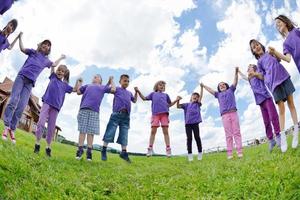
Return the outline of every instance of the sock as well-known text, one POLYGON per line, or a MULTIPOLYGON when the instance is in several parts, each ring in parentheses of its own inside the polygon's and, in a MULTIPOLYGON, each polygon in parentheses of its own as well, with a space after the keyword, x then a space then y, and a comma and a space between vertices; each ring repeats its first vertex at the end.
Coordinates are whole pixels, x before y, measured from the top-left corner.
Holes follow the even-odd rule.
POLYGON ((92 150, 91 146, 90 148, 89 146, 87 149, 88 152, 91 152, 92 150))
POLYGON ((149 148, 152 148, 154 146, 151 144, 149 144, 149 148))
POLYGON ((170 145, 166 145, 166 148, 169 149, 170 147, 170 145))
POLYGON ((78 146, 78 150, 81 151, 83 150, 83 146, 78 146))
POLYGON ((294 132, 299 132, 299 129, 298 124, 295 124, 294 127, 294 132))
POLYGON ((122 149, 122 152, 127 152, 127 150, 126 149, 122 149))

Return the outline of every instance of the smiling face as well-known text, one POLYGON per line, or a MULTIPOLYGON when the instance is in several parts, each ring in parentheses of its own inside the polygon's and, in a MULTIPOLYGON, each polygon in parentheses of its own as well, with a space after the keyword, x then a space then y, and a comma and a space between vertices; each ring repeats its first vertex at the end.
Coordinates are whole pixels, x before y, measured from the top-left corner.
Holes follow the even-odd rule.
POLYGON ((265 53, 261 44, 258 42, 254 40, 253 40, 250 45, 252 53, 257 56, 259 57, 265 53))
POLYGON ((57 69, 55 73, 58 79, 62 80, 64 77, 67 70, 67 67, 64 65, 60 65, 57 69))
POLYGON ((287 24, 282 21, 283 20, 277 19, 275 20, 276 28, 281 34, 288 32, 287 24))
POLYGON ((248 71, 248 76, 254 73, 255 71, 256 73, 256 66, 252 64, 251 63, 248 67, 247 73, 248 71))
POLYGON ((38 51, 45 55, 48 55, 50 52, 51 48, 51 44, 48 42, 44 42, 40 44, 38 49, 40 50, 38 51))
POLYGON ((101 84, 102 83, 102 79, 100 75, 95 75, 93 78, 92 83, 95 84, 101 84))
POLYGON ((219 90, 222 92, 227 90, 228 88, 227 89, 227 84, 224 82, 220 82, 218 86, 219 90))
POLYGON ((162 92, 166 91, 165 90, 165 84, 161 83, 158 83, 157 87, 157 91, 162 92))
POLYGON ((199 100, 199 94, 194 93, 193 95, 192 93, 191 100, 190 101, 194 103, 194 102, 198 102, 199 100))
POLYGON ((119 84, 120 82, 121 87, 125 89, 126 88, 129 86, 129 82, 130 82, 129 78, 125 76, 122 76, 120 79, 119 84))

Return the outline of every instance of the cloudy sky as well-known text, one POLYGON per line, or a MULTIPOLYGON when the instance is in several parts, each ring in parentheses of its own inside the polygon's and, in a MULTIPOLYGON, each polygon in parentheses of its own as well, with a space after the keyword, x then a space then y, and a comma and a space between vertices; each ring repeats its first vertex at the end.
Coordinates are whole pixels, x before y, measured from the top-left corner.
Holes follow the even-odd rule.
MULTIPOLYGON (((110 0, 79 0, 75 3, 71 0, 60 0, 59 2, 51 0, 19 0, 5 15, 0 17, 0 27, 4 27, 11 18, 17 18, 20 25, 10 40, 22 30, 24 34, 24 46, 30 48, 36 48, 37 43, 46 38, 50 39, 53 45, 50 57, 54 61, 62 52, 69 58, 64 61, 68 66, 71 72, 71 84, 74 84, 77 78, 82 77, 85 83, 90 83, 94 74, 100 73, 106 83, 108 76, 113 75, 116 81, 122 73, 128 73, 131 77, 131 83, 129 89, 133 91, 133 86, 138 86, 144 94, 150 93, 156 81, 163 80, 167 81, 166 91, 173 100, 180 94, 183 98, 183 102, 188 102, 191 92, 199 90, 199 83, 203 82, 215 89, 220 80, 230 83, 233 81, 234 67, 239 65, 244 72, 249 63, 257 63, 251 54, 248 44, 249 40, 253 38, 258 39, 267 46, 274 46, 281 51, 283 40, 276 30, 273 19, 279 14, 284 14, 289 16, 300 25, 300 0, 271 1, 249 0, 219 0, 215 1, 205 0, 110 0)), ((238 111, 240 119, 243 141, 264 136, 264 127, 259 107, 255 105, 253 95, 247 82, 240 80, 236 94, 238 111)), ((204 149, 220 146, 225 146, 225 136, 219 113, 217 101, 205 91, 203 102, 202 112, 203 122, 200 126, 202 142, 204 149)), ((146 152, 150 132, 151 102, 143 102, 139 99, 136 105, 132 105, 131 126, 129 134, 129 151, 146 152)), ((62 135, 70 140, 77 141, 78 135, 76 118, 78 111, 81 97, 75 94, 67 95, 63 108, 58 117, 57 124, 63 128, 62 135)), ((171 145, 174 154, 181 154, 186 152, 186 140, 182 110, 172 107, 170 111, 170 129, 171 145)), ((26 58, 16 46, 13 51, 3 51, 0 56, 0 81, 7 77, 14 79, 18 71, 22 66, 26 58)), ((95 143, 100 144, 111 112, 113 95, 106 95, 101 106, 100 117, 101 135, 95 139, 95 143)), ((300 114, 300 86, 299 75, 294 64, 283 63, 289 72, 296 87, 295 104, 300 114)), ((37 96, 41 98, 48 83, 49 70, 45 70, 38 79, 36 86, 32 92, 37 96)), ((165 147, 161 130, 158 130, 154 148, 157 153, 164 153, 165 147)), ((287 126, 293 125, 287 108, 287 126)), ((110 146, 120 148, 115 143, 110 146)))

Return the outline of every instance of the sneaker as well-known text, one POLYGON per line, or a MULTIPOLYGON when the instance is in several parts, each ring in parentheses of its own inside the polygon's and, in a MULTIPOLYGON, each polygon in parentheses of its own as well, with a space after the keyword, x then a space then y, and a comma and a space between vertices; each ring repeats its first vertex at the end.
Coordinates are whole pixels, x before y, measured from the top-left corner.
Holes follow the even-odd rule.
POLYGON ((188 154, 188 160, 189 162, 193 161, 193 154, 189 153, 191 154, 188 154))
POLYGON ((2 139, 6 141, 7 139, 7 137, 9 130, 8 126, 7 128, 6 126, 2 134, 2 139))
POLYGON ((84 152, 85 151, 81 148, 82 149, 78 149, 76 153, 76 158, 77 160, 81 160, 82 158, 82 156, 84 152))
POLYGON ((283 153, 287 151, 287 141, 285 132, 281 132, 281 150, 283 153))
POLYGON ((298 126, 297 124, 295 130, 294 128, 293 137, 292 144, 292 148, 297 148, 298 144, 298 137, 299 131, 298 126))
POLYGON ((277 135, 275 139, 276 143, 276 144, 280 149, 281 147, 281 138, 280 134, 278 135, 277 135))
POLYGON ((146 153, 147 157, 149 157, 153 155, 153 148, 149 147, 147 150, 147 155, 146 153))
POLYGON ((241 153, 239 153, 237 154, 238 158, 243 158, 243 154, 241 153))
POLYGON ((102 149, 101 154, 101 160, 103 161, 107 161, 107 153, 106 149, 104 149, 106 150, 102 149))
POLYGON ((276 142, 273 138, 272 140, 269 140, 269 152, 273 152, 272 151, 276 144, 276 142))
POLYGON ((129 163, 131 163, 131 160, 130 160, 127 152, 126 151, 122 151, 119 156, 120 156, 120 158, 128 162, 129 163))
POLYGON ((38 154, 40 151, 40 145, 36 144, 35 143, 34 152, 34 153, 38 154))
POLYGON ((51 149, 50 148, 46 148, 45 152, 46 150, 46 155, 49 157, 51 157, 51 149))
POLYGON ((87 162, 88 161, 92 161, 92 151, 91 150, 87 150, 86 155, 87 162))
POLYGON ((198 160, 202 160, 202 152, 199 152, 198 155, 198 160))
POLYGON ((15 135, 13 130, 9 130, 9 133, 11 141, 13 144, 17 144, 16 143, 15 135))
POLYGON ((231 155, 230 155, 226 157, 228 158, 226 159, 230 160, 234 157, 231 155))
POLYGON ((169 159, 172 155, 171 152, 171 148, 169 147, 167 148, 166 149, 166 155, 169 159))

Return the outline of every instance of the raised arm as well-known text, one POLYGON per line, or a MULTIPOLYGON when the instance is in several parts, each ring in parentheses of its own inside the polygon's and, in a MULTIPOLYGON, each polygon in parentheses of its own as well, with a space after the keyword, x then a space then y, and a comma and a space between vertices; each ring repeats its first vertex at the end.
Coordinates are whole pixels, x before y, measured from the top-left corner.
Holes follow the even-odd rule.
POLYGON ((115 77, 111 76, 110 75, 109 80, 107 84, 109 84, 111 87, 111 93, 115 93, 116 92, 116 88, 115 84, 113 80, 115 79, 113 78, 115 77))
POLYGON ((52 67, 56 67, 62 60, 66 58, 66 57, 63 53, 52 65, 52 67))
POLYGON ((81 86, 82 86, 83 82, 82 78, 79 78, 78 81, 78 87, 76 89, 77 94, 80 95, 82 94, 80 90, 81 86))
POLYGON ((180 101, 181 99, 177 101, 177 108, 182 108, 181 103, 180 105, 180 101))
POLYGON ((134 87, 134 89, 139 96, 140 96, 143 101, 146 101, 147 100, 145 96, 141 93, 138 87, 134 87))
POLYGON ((272 55, 274 55, 277 59, 286 61, 286 62, 290 63, 291 59, 291 55, 289 54, 287 54, 285 55, 279 52, 274 48, 272 47, 267 48, 269 49, 269 53, 272 55))
POLYGON ((25 55, 26 53, 26 49, 24 48, 23 41, 23 32, 20 32, 19 37, 19 47, 22 53, 23 52, 25 55))
POLYGON ((176 100, 170 103, 169 106, 170 107, 171 107, 176 104, 176 103, 182 99, 180 96, 177 96, 176 100))
POLYGON ((200 84, 200 93, 198 94, 200 94, 198 102, 201 103, 203 95, 203 85, 200 84))
POLYGON ((238 72, 239 74, 242 78, 243 79, 247 81, 249 80, 247 76, 239 70, 238 72))
POLYGON ((136 103, 137 102, 138 94, 136 90, 135 90, 133 103, 136 103))
POLYGON ((235 71, 234 80, 232 85, 235 87, 237 86, 238 80, 238 76, 239 68, 237 67, 236 66, 235 71))
POLYGON ((15 44, 20 37, 20 34, 18 34, 18 35, 9 46, 8 49, 8 50, 12 50, 15 44))
POLYGON ((215 95, 216 91, 215 91, 211 88, 207 86, 202 83, 199 85, 202 85, 203 88, 213 95, 215 95))
POLYGON ((73 92, 77 92, 78 95, 78 90, 80 93, 79 88, 81 87, 82 83, 83 82, 81 78, 80 78, 76 80, 76 83, 74 87, 73 88, 73 92))

